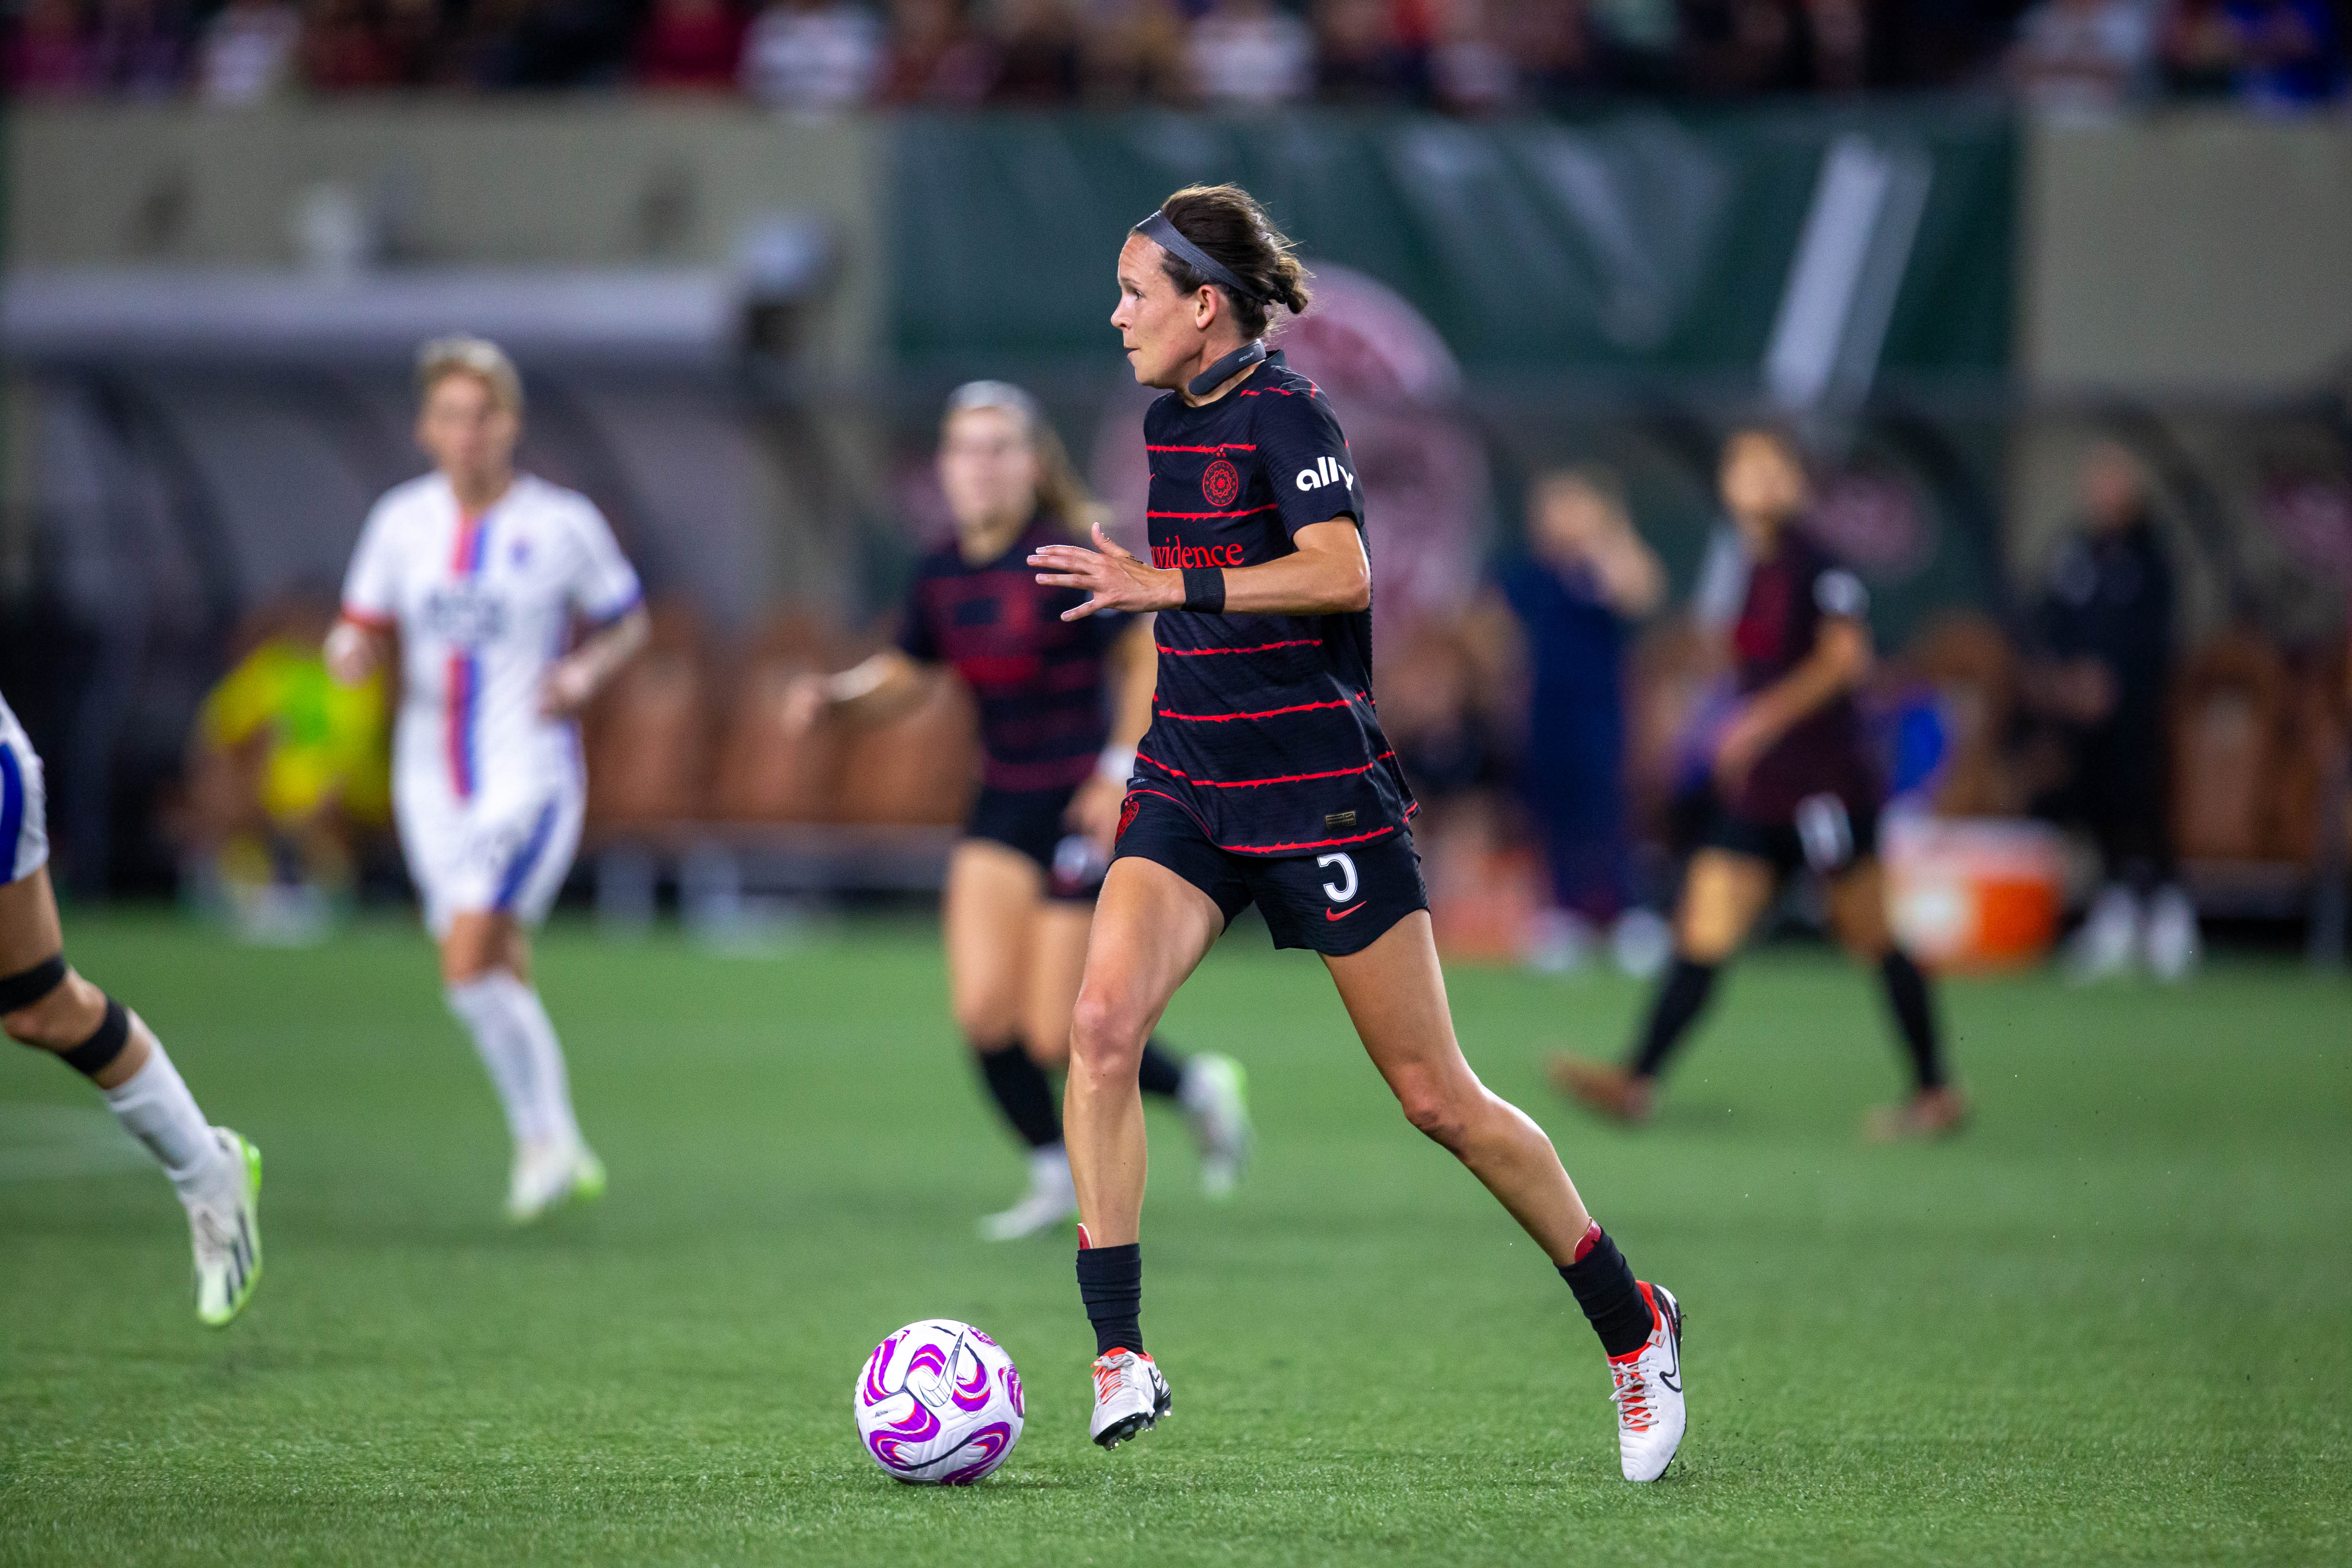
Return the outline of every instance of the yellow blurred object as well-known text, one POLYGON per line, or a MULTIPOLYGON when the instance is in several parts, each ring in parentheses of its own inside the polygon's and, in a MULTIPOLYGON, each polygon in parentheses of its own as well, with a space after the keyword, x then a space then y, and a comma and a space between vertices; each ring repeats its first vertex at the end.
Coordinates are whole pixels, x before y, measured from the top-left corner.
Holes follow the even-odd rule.
POLYGON ((337 805, 352 825, 381 826, 390 818, 390 788, 385 686, 380 672, 359 686, 345 687, 331 679, 316 646, 278 637, 257 646, 207 695, 198 717, 199 733, 207 746, 226 753, 266 733, 267 746, 259 784, 261 809, 272 823, 287 825, 309 822, 324 807, 337 805))

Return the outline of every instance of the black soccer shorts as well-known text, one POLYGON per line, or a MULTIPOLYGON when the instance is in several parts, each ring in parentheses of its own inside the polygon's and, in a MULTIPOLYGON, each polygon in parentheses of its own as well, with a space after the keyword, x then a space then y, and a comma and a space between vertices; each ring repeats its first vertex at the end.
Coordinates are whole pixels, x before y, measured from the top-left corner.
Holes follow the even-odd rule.
POLYGON ((1837 795, 1823 792, 1800 801, 1790 824, 1765 824, 1743 817, 1725 806, 1717 805, 1700 845, 1769 862, 1777 877, 1784 879, 1802 865, 1832 880, 1877 853, 1878 814, 1874 807, 1850 808, 1837 795))
POLYGON ((1406 828, 1375 840, 1280 858, 1232 853, 1213 843, 1197 822, 1172 799, 1151 792, 1129 792, 1113 858, 1136 857, 1159 864, 1197 887, 1217 903, 1227 924, 1253 901, 1258 906, 1277 947, 1306 948, 1328 956, 1345 956, 1367 947, 1409 914, 1429 908, 1417 850, 1406 828))

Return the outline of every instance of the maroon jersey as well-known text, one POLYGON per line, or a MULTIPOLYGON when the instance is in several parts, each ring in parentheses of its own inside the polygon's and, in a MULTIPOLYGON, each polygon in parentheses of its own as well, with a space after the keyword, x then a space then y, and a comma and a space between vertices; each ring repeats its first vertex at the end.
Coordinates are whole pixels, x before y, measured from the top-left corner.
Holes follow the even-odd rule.
POLYGON ((1002 791, 1068 790, 1091 776, 1107 739, 1109 722, 1105 672, 1108 650, 1129 622, 1111 611, 1066 623, 1060 616, 1087 598, 1077 590, 1040 585, 1026 558, 1043 544, 1070 542, 1043 520, 1034 520, 998 559, 975 566, 965 563, 952 540, 924 555, 908 592, 898 647, 913 659, 952 666, 978 699, 987 786, 1002 791))
MULTIPOLYGON (((1857 578, 1795 528, 1782 528, 1771 558, 1749 563, 1746 594, 1733 636, 1738 691, 1746 697, 1779 682, 1813 652, 1825 618, 1864 618, 1868 609, 1867 591, 1857 578)), ((1800 800, 1821 793, 1837 795, 1852 812, 1876 807, 1881 791, 1876 771, 1864 749, 1857 707, 1851 693, 1843 693, 1799 721, 1759 759, 1738 793, 1727 804, 1743 818, 1774 826, 1790 824, 1800 800)))

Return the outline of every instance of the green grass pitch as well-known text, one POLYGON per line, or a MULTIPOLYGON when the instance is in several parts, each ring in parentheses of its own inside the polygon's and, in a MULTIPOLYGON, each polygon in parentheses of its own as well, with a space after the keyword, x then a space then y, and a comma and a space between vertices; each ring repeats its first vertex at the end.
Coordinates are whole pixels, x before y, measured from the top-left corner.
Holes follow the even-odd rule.
POLYGON ((1638 1489, 1618 1479, 1603 1363, 1564 1286, 1480 1188, 1395 1115, 1315 962, 1239 934, 1177 1001, 1166 1035, 1246 1060, 1262 1126, 1261 1160, 1231 1206, 1202 1201, 1180 1122, 1156 1114, 1144 1323, 1179 1398, 1160 1431, 1108 1457, 1085 1441, 1090 1346, 1064 1237, 991 1248, 971 1229, 1021 1178, 947 1024, 935 934, 921 922, 848 924, 769 960, 716 957, 672 937, 619 945, 561 924, 541 944, 542 986, 570 1049, 584 1122, 612 1170, 607 1201, 522 1234, 499 1223, 505 1137, 485 1079, 443 1009, 423 939, 386 921, 311 952, 250 951, 168 918, 71 913, 71 955, 156 1025, 209 1110, 265 1149, 266 1281, 228 1331, 200 1330, 186 1301, 184 1226, 163 1180, 124 1154, 87 1086, 27 1051, 0 1057, 0 1563, 2345 1563, 2352 1552, 2352 991, 2281 964, 2222 963, 2190 987, 2074 990, 2042 978, 1952 984, 1944 1009, 1979 1120, 1958 1142, 1890 1151, 1860 1145, 1858 1118, 1897 1086, 1874 988, 1827 956, 1776 950, 1735 973, 1650 1131, 1602 1130, 1552 1100, 1539 1077, 1544 1050, 1564 1040, 1614 1052, 1642 1002, 1634 986, 1464 968, 1451 977, 1461 1032, 1486 1081, 1538 1116, 1638 1269, 1686 1301, 1690 1436, 1667 1480, 1638 1489), (970 1491, 906 1489, 883 1478, 855 1443, 848 1396, 864 1355, 885 1331, 926 1314, 978 1321, 1018 1358, 1029 1392, 1029 1428, 1003 1472, 970 1491))

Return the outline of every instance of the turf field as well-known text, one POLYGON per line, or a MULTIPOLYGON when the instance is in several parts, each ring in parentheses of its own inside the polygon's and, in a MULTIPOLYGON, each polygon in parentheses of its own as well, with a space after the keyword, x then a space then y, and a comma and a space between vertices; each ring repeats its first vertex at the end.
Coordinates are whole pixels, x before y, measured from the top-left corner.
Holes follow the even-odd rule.
POLYGON ((772 959, 719 958, 672 938, 619 946, 561 925, 541 944, 543 985, 571 1048, 583 1120, 613 1173, 607 1202, 526 1234, 500 1225, 504 1135, 486 1081, 441 1005, 422 938, 387 922, 311 952, 250 951, 172 919, 71 914, 72 955, 158 1026, 208 1108, 266 1150, 267 1278, 246 1317, 224 1333, 194 1323, 180 1212, 69 1072, 19 1050, 0 1065, 0 1563, 736 1563, 2346 1562, 2352 1542, 2352 992, 2282 965, 2222 964, 2192 988, 2072 991, 2046 979, 1952 985, 1946 1010, 1980 1120, 1958 1143, 1884 1152, 1857 1143, 1857 1119, 1895 1085, 1873 992, 1827 958, 1776 952, 1736 974, 1651 1131, 1602 1131, 1549 1098, 1541 1051, 1565 1037, 1614 1050, 1641 999, 1627 984, 1459 971, 1453 994, 1475 1064, 1543 1120, 1640 1272, 1669 1281, 1687 1303, 1691 1434, 1667 1481, 1637 1490, 1618 1480, 1604 1367, 1563 1285, 1473 1182, 1394 1115, 1313 961, 1237 933, 1176 1005, 1167 1034, 1246 1059, 1265 1136, 1255 1176, 1230 1208, 1197 1198, 1180 1123, 1157 1120, 1144 1323, 1179 1396, 1161 1430, 1107 1458, 1085 1441, 1089 1352, 1065 1238, 989 1248, 970 1229, 1020 1178, 946 1026, 934 935, 921 923, 848 925, 772 959), (848 1392, 872 1342, 924 1314, 977 1321, 1018 1357, 1029 1391, 1029 1429, 1004 1472, 971 1491, 911 1490, 884 1479, 853 1440, 848 1392))

